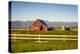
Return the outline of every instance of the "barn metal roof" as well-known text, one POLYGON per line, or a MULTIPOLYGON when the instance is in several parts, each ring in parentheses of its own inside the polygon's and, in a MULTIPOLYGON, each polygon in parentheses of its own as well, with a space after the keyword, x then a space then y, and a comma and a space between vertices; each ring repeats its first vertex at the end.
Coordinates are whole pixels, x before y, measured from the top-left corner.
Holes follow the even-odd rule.
POLYGON ((39 20, 45 27, 49 27, 48 26, 43 20, 39 19, 36 20, 39 20))

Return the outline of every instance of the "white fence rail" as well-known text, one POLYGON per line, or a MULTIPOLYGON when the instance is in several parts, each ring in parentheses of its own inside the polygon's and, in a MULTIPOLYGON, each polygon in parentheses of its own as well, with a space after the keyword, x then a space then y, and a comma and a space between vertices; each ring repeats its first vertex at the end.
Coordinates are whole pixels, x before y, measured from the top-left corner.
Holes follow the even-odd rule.
POLYGON ((78 40, 78 36, 76 35, 37 35, 25 34, 11 34, 9 35, 11 39, 29 39, 32 40, 30 39, 39 40, 78 40))

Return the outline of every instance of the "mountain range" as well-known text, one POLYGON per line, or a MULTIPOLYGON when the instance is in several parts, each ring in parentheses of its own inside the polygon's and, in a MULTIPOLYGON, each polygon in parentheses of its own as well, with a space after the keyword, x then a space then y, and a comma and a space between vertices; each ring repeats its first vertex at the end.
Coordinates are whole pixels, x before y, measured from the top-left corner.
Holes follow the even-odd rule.
MULTIPOLYGON (((48 25, 50 27, 60 27, 64 26, 71 27, 78 27, 78 22, 53 22, 45 21, 48 25)), ((31 25, 34 21, 9 21, 10 24, 11 22, 11 28, 26 28, 31 25)))

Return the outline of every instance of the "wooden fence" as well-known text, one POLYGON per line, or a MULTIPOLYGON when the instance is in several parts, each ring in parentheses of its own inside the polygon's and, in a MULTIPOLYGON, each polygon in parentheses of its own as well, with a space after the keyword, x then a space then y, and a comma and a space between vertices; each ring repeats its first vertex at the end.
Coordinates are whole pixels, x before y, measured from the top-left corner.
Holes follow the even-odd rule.
POLYGON ((11 36, 8 38, 15 39, 29 39, 33 40, 32 39, 36 40, 40 40, 38 41, 43 40, 78 40, 78 36, 76 35, 37 35, 25 34, 12 34, 8 35, 11 36))

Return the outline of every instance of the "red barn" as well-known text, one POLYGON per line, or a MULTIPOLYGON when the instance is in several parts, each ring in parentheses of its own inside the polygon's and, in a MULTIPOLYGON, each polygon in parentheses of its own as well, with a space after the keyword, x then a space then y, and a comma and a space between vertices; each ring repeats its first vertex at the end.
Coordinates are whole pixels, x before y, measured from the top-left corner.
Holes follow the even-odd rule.
POLYGON ((48 30, 48 26, 43 20, 37 19, 33 24, 29 26, 29 30, 32 31, 47 31, 48 30))

